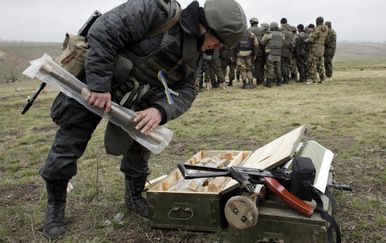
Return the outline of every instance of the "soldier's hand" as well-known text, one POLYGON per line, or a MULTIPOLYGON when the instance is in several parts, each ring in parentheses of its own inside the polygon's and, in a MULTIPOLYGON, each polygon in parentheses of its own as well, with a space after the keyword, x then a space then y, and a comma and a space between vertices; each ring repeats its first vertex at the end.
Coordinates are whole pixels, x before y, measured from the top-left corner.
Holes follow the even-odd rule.
POLYGON ((99 92, 95 92, 91 91, 90 94, 88 101, 89 104, 99 109, 101 109, 105 111, 105 112, 109 112, 111 109, 111 94, 108 92, 103 93, 99 92))
POLYGON ((151 107, 144 110, 135 113, 134 119, 133 120, 136 124, 135 129, 139 130, 141 133, 148 134, 154 131, 154 130, 159 124, 161 122, 162 116, 161 112, 156 108, 151 107))

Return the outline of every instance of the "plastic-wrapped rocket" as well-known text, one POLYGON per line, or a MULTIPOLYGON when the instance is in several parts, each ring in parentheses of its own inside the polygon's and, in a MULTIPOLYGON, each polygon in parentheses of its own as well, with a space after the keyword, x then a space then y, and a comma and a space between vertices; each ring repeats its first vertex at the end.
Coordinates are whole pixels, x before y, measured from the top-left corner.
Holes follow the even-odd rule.
POLYGON ((31 65, 22 73, 31 78, 36 78, 58 89, 59 91, 76 100, 92 112, 102 117, 107 119, 114 124, 120 127, 130 135, 135 140, 155 154, 162 152, 165 147, 169 144, 172 138, 173 132, 165 127, 159 126, 150 134, 144 134, 135 129, 135 125, 132 120, 135 112, 112 102, 111 110, 107 113, 88 104, 88 99, 90 92, 86 85, 79 80, 56 63, 49 55, 45 54, 42 57, 31 61, 31 65))

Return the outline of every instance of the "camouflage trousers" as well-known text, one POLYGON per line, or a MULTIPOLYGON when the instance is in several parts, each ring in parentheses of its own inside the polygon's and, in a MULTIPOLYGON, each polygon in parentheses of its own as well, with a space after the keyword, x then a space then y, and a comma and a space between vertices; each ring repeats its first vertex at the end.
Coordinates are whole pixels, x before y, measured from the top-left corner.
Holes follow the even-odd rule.
POLYGON ((230 60, 231 59, 222 59, 221 61, 222 69, 224 76, 227 76, 228 74, 229 82, 231 85, 232 83, 235 78, 236 63, 235 62, 230 60), (229 73, 228 70, 228 65, 229 67, 229 73))
POLYGON ((213 58, 213 59, 209 61, 205 61, 205 82, 207 83, 211 82, 212 86, 213 87, 217 87, 219 83, 221 83, 225 82, 225 76, 222 70, 221 62, 219 58, 213 58), (217 76, 217 81, 216 79, 217 76))
POLYGON ((286 57, 282 56, 281 59, 281 71, 283 82, 284 83, 288 83, 289 79, 290 69, 290 57, 286 57))
POLYGON ((254 77, 256 78, 257 82, 257 84, 263 83, 264 81, 264 70, 265 60, 264 55, 259 55, 261 56, 256 56, 256 58, 254 62, 254 77))
POLYGON ((265 70, 267 74, 267 80, 274 81, 276 81, 279 85, 281 82, 282 77, 281 74, 281 62, 278 60, 271 60, 268 58, 266 65, 266 70, 265 70))
POLYGON ((247 81, 248 80, 252 81, 253 77, 252 72, 252 63, 251 58, 248 54, 248 56, 238 56, 237 59, 237 67, 240 72, 241 78, 243 81, 247 81))
POLYGON ((325 73, 327 78, 331 78, 333 73, 333 66, 332 64, 333 56, 324 56, 324 63, 325 73))
POLYGON ((320 83, 321 82, 325 80, 325 73, 324 66, 323 57, 319 57, 314 54, 310 53, 308 60, 308 67, 309 77, 312 81, 313 82, 317 82, 318 80, 317 74, 319 74, 320 83))
POLYGON ((297 62, 296 58, 292 57, 291 56, 290 63, 290 79, 296 81, 297 81, 298 72, 297 67, 297 62))
POLYGON ((296 60, 297 67, 299 74, 299 82, 305 82, 307 79, 307 60, 307 56, 298 56, 296 60))

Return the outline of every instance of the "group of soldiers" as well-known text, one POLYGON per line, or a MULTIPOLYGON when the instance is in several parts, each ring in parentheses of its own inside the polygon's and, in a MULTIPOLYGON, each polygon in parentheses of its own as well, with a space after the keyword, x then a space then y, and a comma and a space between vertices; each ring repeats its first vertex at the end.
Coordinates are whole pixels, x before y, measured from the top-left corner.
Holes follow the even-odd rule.
POLYGON ((336 48, 336 33, 332 27, 331 21, 324 22, 323 17, 316 17, 316 25, 310 24, 306 27, 302 24, 295 26, 289 25, 286 18, 282 18, 280 22, 280 28, 278 22, 262 23, 259 27, 259 21, 255 17, 250 19, 250 27, 245 32, 242 38, 237 45, 233 47, 223 46, 219 50, 215 50, 213 55, 204 54, 200 61, 198 69, 196 73, 196 90, 202 90, 205 86, 208 91, 211 88, 232 86, 235 79, 242 82, 242 88, 253 88, 260 84, 270 88, 275 83, 278 87, 282 84, 288 84, 290 80, 298 82, 304 82, 308 84, 315 83, 322 83, 328 80, 332 80, 332 74, 333 70, 332 63, 336 48), (226 82, 225 76, 228 76, 228 82, 226 82))

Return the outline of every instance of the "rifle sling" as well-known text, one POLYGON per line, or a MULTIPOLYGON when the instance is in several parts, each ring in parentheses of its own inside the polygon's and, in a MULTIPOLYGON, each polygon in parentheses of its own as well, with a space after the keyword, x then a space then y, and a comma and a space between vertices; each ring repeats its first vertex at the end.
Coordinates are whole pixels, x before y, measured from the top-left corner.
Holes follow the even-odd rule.
POLYGON ((180 16, 182 11, 180 7, 176 10, 176 14, 169 20, 163 24, 150 31, 144 35, 143 39, 150 38, 167 31, 167 30, 171 29, 174 25, 178 23, 180 16))

